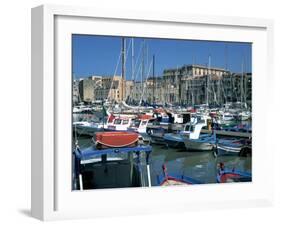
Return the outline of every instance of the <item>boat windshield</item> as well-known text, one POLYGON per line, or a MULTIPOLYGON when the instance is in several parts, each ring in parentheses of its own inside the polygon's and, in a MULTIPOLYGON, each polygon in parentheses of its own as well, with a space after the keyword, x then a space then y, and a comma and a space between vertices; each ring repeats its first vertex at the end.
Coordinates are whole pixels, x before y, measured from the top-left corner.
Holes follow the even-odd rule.
POLYGON ((139 127, 139 126, 141 122, 141 120, 135 120, 133 123, 134 128, 135 127, 139 127))
POLYGON ((126 125, 130 122, 129 121, 128 119, 124 119, 122 123, 122 125, 126 125))
POLYGON ((121 124, 122 120, 120 119, 115 119, 114 124, 119 125, 121 124))
POLYGON ((188 131, 193 132, 194 130, 194 126, 192 125, 187 125, 186 124, 185 129, 184 131, 188 131))
POLYGON ((145 120, 141 122, 141 124, 142 126, 147 124, 147 120, 145 120))

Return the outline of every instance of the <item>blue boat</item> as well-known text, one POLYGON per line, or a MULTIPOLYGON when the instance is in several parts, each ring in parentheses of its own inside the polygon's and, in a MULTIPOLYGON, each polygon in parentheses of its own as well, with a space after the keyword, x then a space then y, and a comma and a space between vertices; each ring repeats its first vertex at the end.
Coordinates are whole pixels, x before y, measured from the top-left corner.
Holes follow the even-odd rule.
POLYGON ((179 149, 185 148, 185 147, 184 141, 183 134, 179 133, 167 133, 165 134, 164 134, 163 138, 166 143, 169 147, 176 148, 181 148, 179 149))
POLYGON ((157 175, 157 182, 159 186, 165 186, 182 185, 189 185, 198 184, 202 184, 201 182, 197 180, 190 177, 188 177, 184 175, 178 175, 168 174, 167 172, 167 168, 165 164, 162 166, 163 174, 164 175, 157 175))
POLYGON ((249 147, 251 143, 251 140, 249 139, 218 139, 218 141, 216 145, 216 148, 215 153, 220 156, 223 155, 229 155, 234 156, 243 155, 245 150, 246 150, 246 147, 249 147))
POLYGON ((174 148, 185 149, 184 139, 189 136, 189 135, 191 131, 191 127, 195 124, 195 119, 193 122, 187 123, 185 125, 182 131, 180 131, 177 133, 168 133, 164 134, 163 138, 165 142, 168 146, 169 147, 174 148))
POLYGON ((210 151, 214 149, 216 145, 217 141, 216 135, 215 133, 209 134, 201 134, 201 132, 202 128, 206 125, 203 123, 199 123, 195 125, 193 125, 191 130, 189 136, 185 138, 184 139, 185 146, 187 150, 198 151, 210 151))
POLYGON ((148 128, 147 133, 150 137, 151 139, 151 143, 154 144, 160 145, 164 145, 166 144, 164 140, 164 136, 165 132, 164 128, 160 127, 158 128, 149 129, 148 128))
POLYGON ((217 182, 220 183, 224 183, 241 182, 251 182, 252 180, 252 174, 247 172, 243 172, 235 169, 230 170, 225 168, 224 164, 223 163, 219 163, 219 165, 217 175, 217 182))
POLYGON ((219 139, 217 143, 216 150, 216 154, 219 155, 239 155, 240 152, 243 147, 243 143, 239 140, 223 139, 219 139))
POLYGON ((73 190, 95 189, 108 188, 138 187, 151 186, 150 174, 149 157, 152 150, 151 146, 137 145, 139 146, 132 147, 99 149, 92 147, 82 150, 77 146, 73 153, 73 190))

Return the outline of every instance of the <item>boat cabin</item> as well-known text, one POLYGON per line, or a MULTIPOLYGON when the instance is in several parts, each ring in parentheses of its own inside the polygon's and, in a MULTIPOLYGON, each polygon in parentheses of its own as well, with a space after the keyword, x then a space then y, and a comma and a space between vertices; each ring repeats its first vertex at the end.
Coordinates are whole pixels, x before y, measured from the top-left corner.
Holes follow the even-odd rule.
POLYGON ((147 126, 153 123, 156 119, 146 115, 144 118, 144 116, 140 116, 134 120, 133 121, 131 125, 128 129, 129 131, 133 131, 137 132, 141 134, 145 134, 147 131, 147 126))
POLYGON ((92 147, 82 150, 76 148, 73 154, 73 190, 95 189, 110 188, 138 187, 151 186, 149 162, 149 155, 152 150, 151 146, 135 146, 137 147, 112 148, 98 150, 92 147))
POLYGON ((106 130, 113 131, 127 131, 128 127, 132 124, 132 118, 125 118, 121 117, 118 117, 114 118, 112 123, 107 126, 106 130))

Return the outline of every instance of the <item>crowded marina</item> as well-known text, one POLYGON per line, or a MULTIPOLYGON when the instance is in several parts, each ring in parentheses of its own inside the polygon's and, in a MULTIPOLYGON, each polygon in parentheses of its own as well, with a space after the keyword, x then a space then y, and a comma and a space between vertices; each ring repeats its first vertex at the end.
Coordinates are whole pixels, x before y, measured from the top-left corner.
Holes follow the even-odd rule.
POLYGON ((241 112, 234 113, 231 109, 220 109, 216 111, 206 108, 190 109, 185 111, 172 108, 149 108, 138 111, 130 109, 123 105, 122 109, 117 108, 107 109, 103 106, 85 106, 86 111, 82 113, 75 113, 73 125, 74 149, 74 189, 112 188, 119 187, 165 186, 169 185, 190 184, 219 183, 223 182, 252 181, 250 176, 252 151, 251 140, 251 116, 246 119, 241 117, 241 112), (232 111, 233 120, 224 120, 224 114, 228 114, 232 111), (176 166, 180 161, 188 162, 181 167, 176 166), (197 170, 207 170, 195 176, 197 170), (193 159, 192 164, 188 165, 189 158, 193 159), (110 183, 106 183, 107 176, 110 183), (172 155, 174 159, 168 160, 172 155), (214 169, 209 169, 211 164, 214 169), (93 112, 89 113, 89 107, 93 112), (248 175, 246 179, 244 175, 248 175))
POLYGON ((252 182, 252 132, 251 89, 251 73, 246 72, 246 63, 242 61, 240 73, 232 73, 226 68, 211 67, 211 55, 208 56, 206 65, 193 64, 185 64, 181 67, 165 69, 162 76, 156 76, 155 67, 157 56, 153 55, 149 60, 147 40, 139 41, 140 49, 137 59, 134 44, 138 40, 118 38, 121 42, 121 48, 120 53, 113 76, 91 76, 85 79, 73 79, 72 132, 73 143, 72 154, 72 190, 78 190, 114 188, 166 186, 245 182, 252 182), (131 51, 131 81, 126 74, 126 69, 128 65, 129 51, 131 51), (121 76, 114 75, 120 65, 121 76))

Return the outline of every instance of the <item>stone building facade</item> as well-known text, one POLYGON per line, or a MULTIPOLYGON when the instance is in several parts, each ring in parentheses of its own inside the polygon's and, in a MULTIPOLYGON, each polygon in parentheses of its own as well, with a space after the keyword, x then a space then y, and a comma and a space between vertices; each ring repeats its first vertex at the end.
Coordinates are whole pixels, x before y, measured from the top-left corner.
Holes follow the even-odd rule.
POLYGON ((133 86, 133 81, 126 81, 122 82, 123 80, 121 76, 116 75, 114 76, 106 76, 102 77, 100 85, 96 87, 95 92, 95 99, 105 101, 105 100, 112 101, 119 103, 122 99, 122 83, 123 85, 123 95, 124 95, 123 99, 126 100, 130 94, 132 90, 133 86))
POLYGON ((140 101, 151 103, 181 105, 197 105, 202 104, 217 105, 221 105, 227 102, 244 102, 251 105, 252 89, 252 73, 245 73, 242 75, 238 73, 231 73, 230 71, 220 68, 209 67, 200 65, 183 65, 182 67, 169 69, 164 70, 162 76, 149 77, 145 82, 135 81, 126 81, 122 82, 121 76, 92 76, 79 82, 79 92, 82 101, 108 100, 119 103, 122 99, 121 88, 124 83, 124 100, 130 103, 139 104, 140 101))
POLYGON ((96 88, 97 87, 99 86, 101 82, 102 76, 90 76, 90 77, 83 79, 79 81, 79 96, 81 100, 81 101, 89 103, 95 101, 96 97, 95 96, 95 92, 94 92, 96 88))

